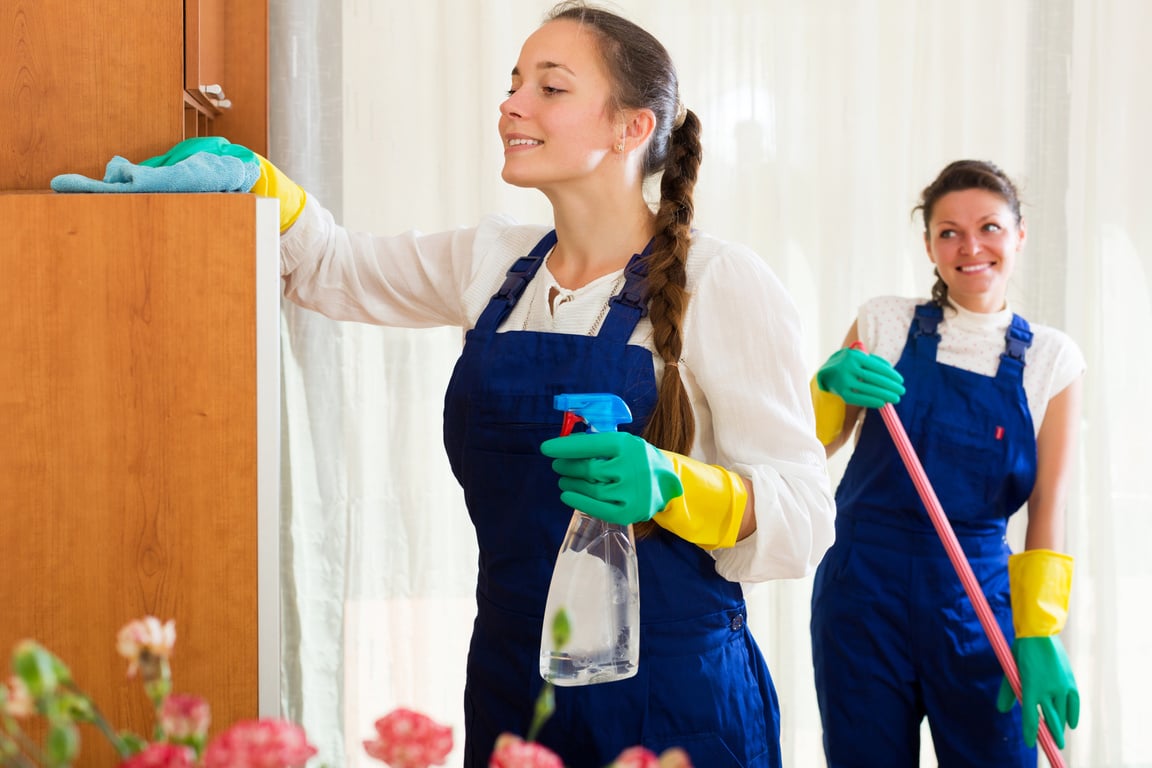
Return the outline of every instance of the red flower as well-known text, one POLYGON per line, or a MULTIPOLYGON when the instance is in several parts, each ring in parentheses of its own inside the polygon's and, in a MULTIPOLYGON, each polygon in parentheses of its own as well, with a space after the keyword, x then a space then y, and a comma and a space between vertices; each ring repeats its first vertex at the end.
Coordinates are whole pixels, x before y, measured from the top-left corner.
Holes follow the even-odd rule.
POLYGON ((210 743, 205 751, 203 760, 205 768, 297 768, 304 765, 318 750, 306 741, 305 731, 296 724, 277 719, 239 721, 219 735, 210 743))
POLYGON ((147 748, 121 763, 119 768, 192 768, 195 764, 195 753, 190 747, 165 743, 155 743, 147 746, 147 748))
POLYGON ((370 756, 395 768, 426 768, 432 765, 443 765, 453 746, 451 727, 440 725, 423 714, 404 708, 398 708, 375 722, 377 739, 363 742, 365 749, 370 756))
POLYGON ((559 757, 545 747, 534 742, 525 742, 519 737, 506 733, 499 736, 489 762, 489 768, 564 768, 563 764, 559 757))

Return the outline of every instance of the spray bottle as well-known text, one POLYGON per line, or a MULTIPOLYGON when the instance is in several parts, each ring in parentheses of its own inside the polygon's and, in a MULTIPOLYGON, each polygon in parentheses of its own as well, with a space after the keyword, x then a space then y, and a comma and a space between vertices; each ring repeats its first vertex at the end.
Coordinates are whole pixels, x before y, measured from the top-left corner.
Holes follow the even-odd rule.
MULTIPOLYGON (((632 526, 611 524, 575 509, 557 557, 546 604, 540 654, 540 675, 558 686, 588 685, 633 677, 637 673, 639 653, 639 579, 632 526), (569 631, 560 643, 554 628, 558 614, 569 631)), ((565 412, 562 435, 568 435, 577 421, 586 421, 590 432, 616 431, 617 424, 631 422, 631 413, 623 400, 613 394, 573 394, 554 397, 554 408, 565 412)))

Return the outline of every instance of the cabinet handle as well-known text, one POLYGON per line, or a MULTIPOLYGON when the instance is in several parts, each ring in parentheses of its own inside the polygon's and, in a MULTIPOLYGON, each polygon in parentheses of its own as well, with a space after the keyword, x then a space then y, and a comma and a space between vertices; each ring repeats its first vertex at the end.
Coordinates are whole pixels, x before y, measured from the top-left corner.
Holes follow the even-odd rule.
POLYGON ((218 84, 201 85, 201 91, 213 106, 220 110, 231 108, 232 104, 230 100, 226 98, 222 86, 218 84))

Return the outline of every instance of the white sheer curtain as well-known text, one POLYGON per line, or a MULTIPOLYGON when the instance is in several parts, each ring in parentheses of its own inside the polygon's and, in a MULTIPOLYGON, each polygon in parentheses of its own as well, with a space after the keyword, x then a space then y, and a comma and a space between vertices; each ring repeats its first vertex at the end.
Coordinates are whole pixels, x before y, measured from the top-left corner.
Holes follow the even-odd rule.
MULTIPOLYGON (((1152 61, 1143 33, 1152 27, 1152 5, 1136 0, 822 0, 803 4, 782 0, 624 0, 611 5, 660 36, 678 62, 684 100, 704 121, 705 159, 697 194, 698 227, 757 249, 788 285, 804 313, 812 368, 838 345, 862 300, 877 294, 925 295, 933 278, 911 210, 919 191, 946 162, 964 155, 995 160, 1022 184, 1030 242, 1010 300, 1028 318, 1066 329, 1089 358, 1081 460, 1069 513, 1069 550, 1078 558, 1072 612, 1066 636, 1085 706, 1064 756, 1071 766, 1152 766, 1152 741, 1142 737, 1152 706, 1141 694, 1152 689, 1152 623, 1144 606, 1152 580, 1152 560, 1142 552, 1151 538, 1148 410, 1139 406, 1137 387, 1152 371, 1136 331, 1152 324, 1152 147, 1152 93, 1144 82, 1152 61)), ((461 742, 462 677, 473 607, 476 543, 440 444, 441 397, 462 339, 458 330, 405 331, 334 322, 284 305, 284 388, 285 714, 303 723, 329 765, 367 765, 359 741, 371 735, 373 720, 396 706, 410 706, 454 726, 461 742)), ((350 227, 384 232, 470 225, 486 212, 506 211, 525 221, 548 221, 544 197, 502 184, 496 110, 521 44, 551 5, 547 0, 478 0, 472 3, 343 0, 338 12, 307 0, 272 0, 272 159, 350 227)), ((809 579, 750 588, 752 627, 769 660, 782 703, 784 755, 788 766, 822 766, 808 639, 809 579)))

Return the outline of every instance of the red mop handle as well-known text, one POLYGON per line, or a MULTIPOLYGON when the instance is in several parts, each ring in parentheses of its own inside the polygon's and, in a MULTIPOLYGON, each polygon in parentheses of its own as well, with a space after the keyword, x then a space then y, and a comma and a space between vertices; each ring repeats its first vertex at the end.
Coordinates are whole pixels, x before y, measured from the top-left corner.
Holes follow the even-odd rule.
MULTIPOLYGON (((1022 701, 1021 685, 1018 669, 1008 644, 936 495, 922 465, 892 404, 887 403, 879 410, 953 566, 957 573, 1010 685, 1018 700, 1022 701)), ((1052 768, 1064 768, 1064 762, 1045 721, 1041 717, 1038 739, 1052 768)), ((857 340, 851 346, 865 352, 864 345, 857 340)))

